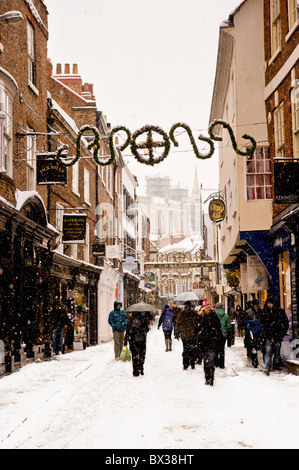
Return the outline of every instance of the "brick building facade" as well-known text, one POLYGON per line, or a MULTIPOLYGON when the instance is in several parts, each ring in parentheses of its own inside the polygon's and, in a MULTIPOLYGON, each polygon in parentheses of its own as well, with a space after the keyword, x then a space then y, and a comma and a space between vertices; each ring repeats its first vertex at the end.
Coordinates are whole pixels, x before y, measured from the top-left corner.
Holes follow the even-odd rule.
POLYGON ((273 251, 279 273, 279 292, 277 296, 281 305, 286 311, 290 320, 290 332, 293 336, 298 337, 298 313, 297 309, 299 268, 298 254, 299 250, 299 198, 293 193, 294 187, 298 186, 298 173, 299 143, 299 113, 298 109, 299 93, 299 20, 298 4, 296 0, 264 0, 265 42, 265 102, 272 166, 272 173, 274 189, 273 222, 271 233, 273 244, 273 251), (292 184, 292 175, 297 175, 297 180, 292 184), (281 178, 282 184, 278 185, 281 178))
MULTIPOLYGON (((70 349, 80 326, 83 342, 95 344, 102 340, 111 339, 111 333, 107 327, 107 318, 116 296, 121 270, 120 261, 122 250, 122 171, 124 164, 120 151, 114 163, 108 166, 97 165, 88 146, 94 137, 93 131, 86 131, 81 139, 81 156, 78 162, 64 170, 67 176, 67 184, 39 184, 40 164, 55 155, 60 146, 68 145, 68 156, 75 155, 79 128, 86 125, 99 129, 101 140, 100 159, 109 156, 108 138, 110 127, 104 115, 97 107, 92 85, 83 82, 76 65, 71 68, 66 64, 63 71, 59 64, 54 74, 51 61, 47 60, 48 12, 43 0, 8 0, 0 3, 0 251, 0 340, 7 350, 7 360, 12 370, 14 361, 22 365, 42 353, 41 342, 45 345, 45 353, 51 356, 52 308, 54 299, 59 299, 67 308, 74 322, 69 324, 65 345, 70 349), (62 242, 62 227, 64 215, 86 215, 86 236, 82 243, 62 242), (96 254, 99 243, 103 246, 119 245, 119 257, 110 259, 96 254), (8 12, 20 12, 22 19, 18 24, 1 24, 1 15, 8 12)), ((6 368, 0 364, 0 374, 6 368)))

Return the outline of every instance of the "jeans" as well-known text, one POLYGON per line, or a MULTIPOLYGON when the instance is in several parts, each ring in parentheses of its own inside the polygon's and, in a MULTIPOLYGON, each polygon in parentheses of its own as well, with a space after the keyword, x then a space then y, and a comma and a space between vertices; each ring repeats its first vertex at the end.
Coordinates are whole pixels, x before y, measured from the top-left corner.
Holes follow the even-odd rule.
POLYGON ((58 327, 53 330, 52 337, 52 346, 54 354, 57 354, 63 350, 63 343, 64 331, 64 327, 58 327))
POLYGON ((267 339, 265 343, 264 352, 264 369, 266 370, 270 370, 272 358, 273 358, 273 369, 279 369, 280 363, 280 357, 281 341, 271 341, 267 339))

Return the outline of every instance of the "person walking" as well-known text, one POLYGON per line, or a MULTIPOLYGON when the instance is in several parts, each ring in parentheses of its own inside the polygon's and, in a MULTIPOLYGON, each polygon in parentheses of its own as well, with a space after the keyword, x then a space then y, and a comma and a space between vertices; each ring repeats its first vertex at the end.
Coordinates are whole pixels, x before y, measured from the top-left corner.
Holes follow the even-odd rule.
POLYGON ((186 370, 190 365, 193 370, 195 368, 196 352, 196 346, 197 320, 198 316, 196 312, 192 307, 190 301, 185 301, 184 308, 179 314, 176 321, 174 335, 176 339, 181 338, 183 345, 183 351, 182 355, 183 359, 183 369, 186 370))
POLYGON ((121 302, 115 301, 114 304, 114 310, 109 313, 108 322, 111 327, 113 331, 114 345, 114 349, 115 359, 118 360, 120 359, 120 355, 124 344, 124 337, 126 328, 128 323, 128 319, 126 314, 121 308, 122 305, 121 302))
POLYGON ((219 348, 216 359, 216 366, 223 368, 225 367, 225 345, 231 326, 231 324, 229 316, 225 311, 223 306, 220 302, 215 305, 215 312, 218 317, 220 321, 222 334, 222 340, 219 346, 219 348))
POLYGON ((199 346, 203 354, 205 378, 205 384, 213 386, 214 382, 215 362, 217 354, 221 347, 223 340, 220 321, 216 313, 212 310, 210 302, 205 298, 202 303, 201 315, 198 316, 198 328, 199 346))
POLYGON ((264 350, 264 363, 263 372, 267 375, 269 375, 272 361, 274 362, 272 366, 273 370, 280 370, 280 364, 281 358, 280 353, 282 341, 288 330, 289 324, 288 318, 284 310, 278 307, 275 299, 269 296, 266 301, 264 307, 261 319, 261 322, 263 326, 263 334, 265 339, 264 350))
POLYGON ((69 321, 66 310, 60 303, 58 300, 56 300, 52 309, 51 315, 52 331, 52 343, 53 353, 56 355, 61 355, 63 351, 64 330, 69 321))
POLYGON ((140 375, 144 375, 144 365, 146 354, 146 344, 147 334, 149 330, 149 326, 150 318, 147 312, 132 312, 129 317, 124 342, 125 347, 129 342, 129 347, 132 355, 133 375, 136 377, 140 375))
POLYGON ((242 337, 244 336, 245 322, 245 313, 241 306, 238 304, 236 307, 235 312, 235 316, 237 324, 237 331, 238 337, 242 337))
POLYGON ((165 306, 159 320, 158 326, 158 330, 159 329, 161 325, 163 330, 165 339, 166 349, 165 351, 167 352, 172 350, 172 332, 174 328, 175 321, 174 319, 174 315, 172 309, 170 309, 169 305, 165 305, 165 306))
POLYGON ((244 345, 247 350, 247 357, 251 359, 253 368, 258 368, 258 349, 262 349, 262 345, 263 337, 260 333, 261 333, 261 325, 260 321, 262 313, 262 311, 259 306, 259 299, 255 299, 251 301, 251 307, 245 311, 245 319, 246 321, 245 326, 245 330, 244 345))

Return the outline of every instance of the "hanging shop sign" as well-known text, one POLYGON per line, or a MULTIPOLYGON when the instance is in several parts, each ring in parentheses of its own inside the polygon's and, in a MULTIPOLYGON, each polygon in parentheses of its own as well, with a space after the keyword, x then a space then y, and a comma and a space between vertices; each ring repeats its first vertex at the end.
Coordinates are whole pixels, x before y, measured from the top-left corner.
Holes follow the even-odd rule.
POLYGON ((49 154, 37 154, 37 166, 36 170, 37 180, 37 185, 54 184, 67 185, 67 169, 63 164, 59 163, 57 159, 49 156, 49 154))
POLYGON ((216 223, 223 221, 225 217, 226 213, 226 209, 225 202, 221 199, 217 198, 212 200, 209 205, 209 216, 212 221, 216 223))
POLYGON ((138 263, 135 259, 135 258, 131 256, 127 256, 123 262, 122 260, 122 268, 127 270, 132 271, 138 269, 138 263))
POLYGON ((286 159, 274 158, 274 203, 280 204, 299 203, 299 159, 286 159))
POLYGON ((103 258, 105 257, 106 249, 106 245, 103 243, 95 243, 92 248, 92 252, 93 256, 95 256, 103 258))
POLYGON ((76 141, 76 156, 64 158, 63 152, 70 149, 67 145, 61 146, 58 150, 57 155, 57 159, 62 165, 71 166, 75 164, 81 157, 81 139, 86 131, 94 133, 94 140, 88 145, 88 149, 93 151, 93 156, 96 163, 101 166, 107 166, 114 162, 116 155, 116 151, 114 145, 114 135, 120 132, 124 132, 126 136, 124 144, 120 148, 121 152, 129 146, 134 157, 141 163, 152 166, 161 162, 168 156, 171 149, 171 141, 175 147, 180 146, 174 134, 178 128, 184 129, 187 133, 196 158, 203 159, 211 158, 215 150, 215 141, 223 141, 222 137, 215 135, 214 130, 215 127, 221 126, 228 131, 234 151, 239 155, 244 156, 249 156, 253 154, 256 148, 256 143, 255 139, 247 134, 245 134, 241 137, 251 142, 251 147, 245 146, 247 151, 241 151, 237 146, 233 130, 229 124, 221 120, 216 120, 208 127, 209 138, 200 134, 198 140, 209 145, 209 152, 201 152, 198 148, 190 127, 186 124, 180 122, 173 125, 168 134, 158 126, 147 125, 136 131, 132 134, 130 130, 124 126, 119 126, 112 129, 108 140, 110 152, 109 156, 99 157, 99 151, 101 147, 99 130, 95 127, 86 125, 79 130, 76 141))
MULTIPOLYGON (((268 273, 264 265, 258 256, 247 256, 247 284, 248 292, 256 292, 269 289, 268 273)), ((245 278, 244 281, 245 283, 245 278)))
POLYGON ((71 244, 84 244, 86 236, 86 222, 87 216, 80 214, 63 214, 63 231, 62 242, 66 244, 66 243, 71 244))
POLYGON ((120 254, 119 245, 107 245, 106 248, 106 258, 109 259, 119 259, 120 254))

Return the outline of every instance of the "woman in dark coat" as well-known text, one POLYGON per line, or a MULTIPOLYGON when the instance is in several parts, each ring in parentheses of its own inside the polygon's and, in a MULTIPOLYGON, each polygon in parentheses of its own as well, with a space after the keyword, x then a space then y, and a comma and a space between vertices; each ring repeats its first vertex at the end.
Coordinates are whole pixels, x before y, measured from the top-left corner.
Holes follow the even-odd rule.
POLYGON ((129 346, 132 356, 133 376, 139 376, 139 374, 144 375, 144 364, 146 353, 146 344, 147 334, 149 330, 149 318, 151 318, 147 312, 132 312, 128 319, 128 322, 124 342, 125 347, 129 342, 129 346))
POLYGON ((197 315, 196 311, 192 307, 191 302, 185 301, 184 308, 179 314, 176 321, 174 335, 176 339, 181 338, 183 343, 183 351, 182 355, 183 359, 183 369, 185 370, 189 368, 189 364, 193 370, 195 367, 195 362, 197 354, 196 346, 197 326, 197 315))
POLYGON ((206 382, 205 383, 212 386, 214 382, 215 361, 216 355, 220 349, 222 344, 222 333, 220 320, 215 312, 211 308, 210 302, 206 299, 203 299, 202 308, 198 317, 198 332, 199 348, 203 355, 204 363, 204 369, 206 382))

